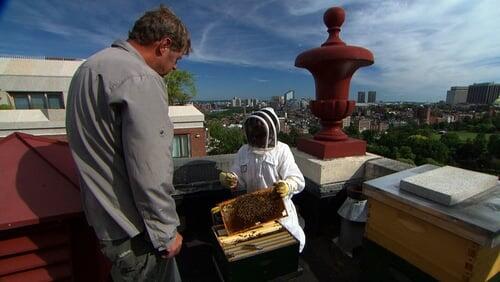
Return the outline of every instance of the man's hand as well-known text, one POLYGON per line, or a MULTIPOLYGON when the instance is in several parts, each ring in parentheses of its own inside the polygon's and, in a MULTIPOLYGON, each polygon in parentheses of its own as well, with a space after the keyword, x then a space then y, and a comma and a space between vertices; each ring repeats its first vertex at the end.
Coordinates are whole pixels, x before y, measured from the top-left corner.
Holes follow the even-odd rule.
POLYGON ((284 198, 289 194, 290 188, 289 190, 289 186, 286 181, 280 180, 276 182, 273 185, 274 190, 283 198, 284 198))
POLYGON ((178 233, 176 233, 176 237, 172 240, 171 244, 167 248, 165 257, 169 259, 175 256, 180 252, 182 245, 183 237, 178 233))
POLYGON ((236 188, 236 187, 238 183, 238 178, 236 174, 232 172, 221 172, 219 176, 219 179, 222 185, 229 188, 236 188))

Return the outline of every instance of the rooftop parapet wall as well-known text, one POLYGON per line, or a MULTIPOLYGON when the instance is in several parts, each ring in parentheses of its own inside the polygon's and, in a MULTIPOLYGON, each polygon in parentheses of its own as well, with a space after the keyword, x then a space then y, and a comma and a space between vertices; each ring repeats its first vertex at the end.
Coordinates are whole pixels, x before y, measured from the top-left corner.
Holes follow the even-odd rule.
POLYGON ((364 179, 365 181, 377 178, 408 169, 415 167, 414 165, 409 164, 392 159, 381 157, 383 158, 374 159, 366 162, 365 166, 365 170, 364 179))
MULTIPOLYGON (((380 177, 413 167, 414 166, 391 159, 381 157, 373 154, 369 154, 363 158, 357 157, 348 157, 335 159, 335 164, 332 164, 327 168, 321 165, 321 160, 314 163, 308 163, 303 157, 308 155, 293 149, 297 164, 306 178, 306 190, 318 196, 334 195, 339 191, 349 185, 358 185, 367 180, 380 177), (316 179, 322 179, 326 181, 319 185, 313 180, 316 179), (309 177, 313 174, 313 179, 309 177)), ((173 181, 179 195, 195 192, 224 189, 220 186, 218 175, 220 171, 229 171, 235 156, 234 154, 228 154, 224 155, 217 155, 193 158, 180 158, 174 159, 175 172, 173 181)))
POLYGON ((228 154, 224 155, 218 155, 202 157, 182 158, 178 158, 174 159, 174 172, 173 183, 176 189, 174 196, 178 196, 179 197, 186 194, 204 191, 209 191, 225 189, 220 184, 218 175, 222 171, 229 171, 231 167, 233 159, 235 158, 235 154, 228 154))
POLYGON ((68 77, 72 77, 76 70, 84 61, 82 60, 68 60, 58 59, 51 60, 40 58, 26 58, 4 57, 0 57, 0 75, 25 76, 45 76, 68 77))
POLYGON ((21 75, 4 75, 0 74, 0 88, 2 91, 13 92, 61 92, 66 93, 69 88, 72 76, 63 77, 51 76, 43 76, 21 75))

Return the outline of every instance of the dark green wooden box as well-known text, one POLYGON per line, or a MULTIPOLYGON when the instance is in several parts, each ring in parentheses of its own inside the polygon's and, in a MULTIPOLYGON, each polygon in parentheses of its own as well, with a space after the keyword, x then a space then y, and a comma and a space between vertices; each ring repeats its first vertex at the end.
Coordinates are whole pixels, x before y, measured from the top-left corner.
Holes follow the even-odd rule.
POLYGON ((266 281, 297 272, 298 268, 299 242, 284 228, 277 232, 243 242, 236 243, 230 247, 222 247, 217 239, 217 230, 225 227, 221 226, 213 226, 213 237, 216 247, 216 251, 214 257, 214 262, 219 274, 220 278, 227 282, 232 281, 266 281), (242 251, 241 246, 256 246, 260 249, 242 251), (232 257, 232 249, 238 249, 232 257), (238 255, 237 252, 244 253, 238 255))

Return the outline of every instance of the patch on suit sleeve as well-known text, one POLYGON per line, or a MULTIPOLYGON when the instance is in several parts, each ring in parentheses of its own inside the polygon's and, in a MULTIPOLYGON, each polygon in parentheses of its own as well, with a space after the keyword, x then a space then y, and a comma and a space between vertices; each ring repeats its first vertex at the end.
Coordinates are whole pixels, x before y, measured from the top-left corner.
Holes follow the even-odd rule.
POLYGON ((240 169, 242 173, 246 173, 247 171, 247 165, 242 165, 241 164, 240 169))

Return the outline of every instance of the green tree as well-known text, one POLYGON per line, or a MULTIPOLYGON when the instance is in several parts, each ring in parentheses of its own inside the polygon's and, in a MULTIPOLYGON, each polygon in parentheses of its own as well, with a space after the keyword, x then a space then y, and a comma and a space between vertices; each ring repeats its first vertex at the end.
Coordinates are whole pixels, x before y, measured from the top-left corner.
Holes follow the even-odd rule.
POLYGON ((354 138, 358 138, 359 136, 359 131, 358 127, 354 125, 351 125, 347 127, 342 130, 350 137, 354 138))
POLYGON ((321 130, 321 125, 318 123, 314 123, 310 125, 308 129, 308 133, 311 135, 315 135, 317 133, 321 130))
POLYGON ((396 147, 404 145, 407 145, 407 141, 409 137, 415 134, 416 130, 416 126, 413 124, 409 124, 409 125, 402 127, 395 128, 395 127, 391 128, 386 134, 381 135, 380 139, 378 141, 379 144, 386 146, 390 148, 396 147))
POLYGON ((442 136, 440 140, 441 142, 450 148, 454 148, 454 149, 458 148, 461 144, 462 142, 460 139, 459 135, 456 133, 447 133, 443 135, 442 136))
POLYGON ((183 70, 175 70, 172 71, 164 77, 165 82, 167 86, 168 97, 169 105, 184 105, 195 97, 197 93, 195 82, 193 74, 187 71, 183 70))
POLYGON ((487 151, 488 141, 487 141, 484 133, 480 133, 476 135, 473 142, 475 149, 477 155, 479 155, 487 153, 487 151))
POLYGON ((278 140, 289 145, 291 147, 296 147, 297 141, 297 140, 301 135, 297 129, 292 127, 289 133, 279 132, 278 135, 278 140))
POLYGON ((413 154, 412 149, 408 146, 402 146, 398 149, 397 158, 398 159, 408 159, 413 161, 417 155, 413 154))
POLYGON ((391 153, 391 151, 388 147, 381 145, 376 145, 368 144, 367 147, 367 151, 371 153, 379 155, 385 157, 390 157, 391 153))
POLYGON ((486 133, 491 133, 495 131, 495 126, 490 122, 488 123, 484 122, 486 123, 481 123, 476 126, 476 130, 477 132, 486 133))
POLYGON ((376 131, 370 130, 366 130, 361 133, 362 139, 366 141, 368 144, 372 144, 375 143, 376 135, 377 135, 376 131))
POLYGON ((428 162, 429 157, 430 158, 437 162, 442 164, 447 163, 449 154, 449 150, 444 144, 437 140, 430 139, 424 136, 419 135, 415 135, 408 138, 409 145, 416 156, 415 160, 415 164, 420 165, 428 162))
POLYGON ((238 114, 243 114, 243 110, 244 111, 242 107, 235 107, 233 108, 229 108, 225 109, 222 111, 214 112, 210 112, 205 115, 207 121, 210 120, 218 120, 229 117, 235 116, 238 114))
POLYGON ((432 158, 427 158, 423 159, 423 160, 421 164, 430 164, 438 166, 442 166, 443 164, 436 161, 432 158))
POLYGON ((463 143, 460 139, 459 135, 455 133, 447 133, 443 135, 442 135, 440 140, 443 144, 447 146, 450 152, 450 154, 454 159, 456 155, 456 151, 461 147, 463 143))
POLYGON ((471 140, 468 140, 466 143, 459 147, 456 153, 456 158, 460 163, 469 162, 473 162, 477 157, 477 155, 475 147, 471 140))
POLYGON ((495 157, 500 159, 500 135, 491 135, 489 139, 488 146, 488 153, 495 157))
POLYGON ((281 142, 288 144, 290 146, 295 143, 295 141, 290 135, 290 134, 282 132, 279 132, 278 135, 278 140, 281 142))
POLYGON ((430 138, 433 134, 433 130, 426 125, 426 127, 422 128, 416 130, 416 134, 424 136, 430 138))
POLYGON ((500 114, 499 114, 495 116, 492 120, 493 125, 495 126, 496 130, 500 131, 500 114))
POLYGON ((208 128, 210 136, 208 148, 209 146, 208 154, 210 155, 229 154, 236 153, 241 146, 245 143, 245 138, 243 132, 240 128, 229 128, 225 127, 218 121, 215 120, 208 123, 208 128))

